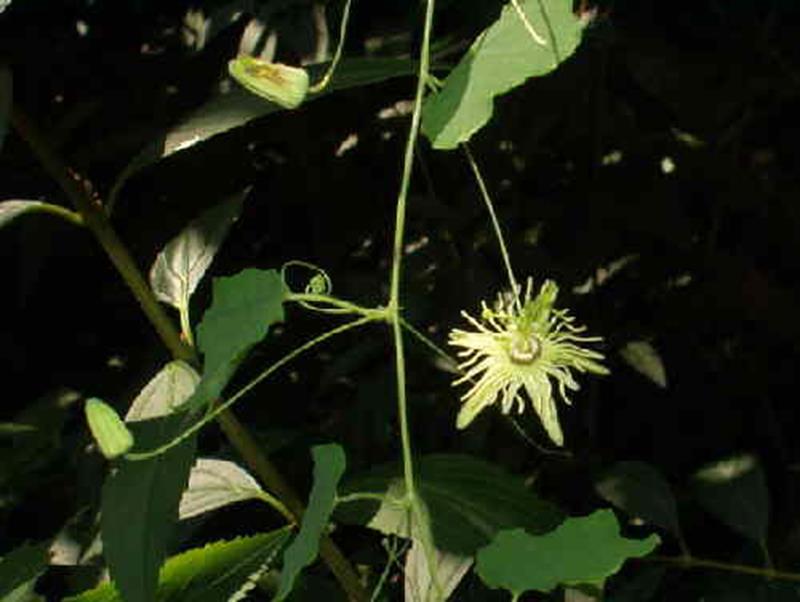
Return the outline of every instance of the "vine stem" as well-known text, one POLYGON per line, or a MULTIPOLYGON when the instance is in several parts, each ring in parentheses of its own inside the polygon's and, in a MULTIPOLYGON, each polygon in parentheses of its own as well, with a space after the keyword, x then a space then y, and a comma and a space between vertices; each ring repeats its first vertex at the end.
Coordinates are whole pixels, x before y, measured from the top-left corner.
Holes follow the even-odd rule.
POLYGON ((686 568, 702 568, 718 570, 727 572, 757 576, 771 579, 795 582, 800 582, 800 573, 796 573, 780 571, 771 568, 767 568, 731 563, 709 559, 693 557, 680 557, 648 556, 637 559, 638 561, 643 562, 662 564, 686 568))
MULTIPOLYGON (((173 358, 180 359, 197 366, 199 362, 195 350, 183 343, 172 321, 159 303, 129 252, 109 222, 103 206, 93 197, 87 188, 54 151, 52 146, 31 120, 15 106, 11 114, 12 125, 31 148, 46 171, 59 185, 82 218, 83 223, 93 234, 117 270, 173 358)), ((279 497, 299 520, 305 509, 293 489, 265 455, 250 432, 229 409, 218 415, 220 427, 247 464, 270 490, 279 497)), ((320 540, 320 554, 350 599, 357 602, 365 602, 370 599, 354 568, 327 534, 320 540)))
POLYGON ((165 444, 146 452, 131 453, 125 454, 125 459, 131 461, 140 461, 149 459, 162 454, 179 445, 227 410, 235 403, 265 379, 295 358, 321 343, 337 335, 372 321, 371 317, 362 317, 329 330, 299 346, 276 361, 265 369, 257 376, 222 403, 218 404, 213 410, 205 415, 199 420, 172 440, 165 444))
POLYGON ((413 112, 405 149, 402 178, 396 204, 393 257, 390 281, 390 293, 387 318, 391 324, 395 350, 398 417, 401 439, 405 490, 412 520, 410 524, 415 525, 424 549, 429 572, 438 597, 442 598, 442 592, 436 576, 435 550, 428 517, 416 490, 408 417, 405 364, 402 328, 402 320, 399 301, 407 200, 413 168, 415 147, 420 130, 422 102, 429 76, 430 58, 430 47, 435 0, 426 0, 423 36, 420 52, 419 67, 413 112))
POLYGON ((309 88, 309 93, 318 93, 323 91, 329 84, 342 55, 346 34, 352 0, 346 0, 340 24, 339 38, 335 52, 330 65, 327 71, 321 80, 313 86, 309 88))

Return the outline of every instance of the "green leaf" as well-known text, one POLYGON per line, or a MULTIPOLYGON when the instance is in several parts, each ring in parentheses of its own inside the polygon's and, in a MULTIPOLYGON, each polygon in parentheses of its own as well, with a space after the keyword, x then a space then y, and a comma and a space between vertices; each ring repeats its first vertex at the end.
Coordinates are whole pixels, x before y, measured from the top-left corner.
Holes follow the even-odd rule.
POLYGON ((258 498, 262 490, 257 481, 246 471, 233 462, 207 458, 201 458, 196 461, 190 473, 188 485, 180 500, 179 515, 181 519, 190 518, 233 503, 250 499, 258 498))
MULTIPOLYGON (((12 106, 13 92, 13 80, 11 70, 4 66, 0 66, 0 150, 2 149, 5 137, 8 130, 9 119, 12 106)), ((0 8, 0 13, 3 11, 0 8)))
POLYGON ((165 416, 174 412, 191 396, 200 381, 200 377, 192 366, 180 360, 176 360, 168 363, 144 386, 132 403, 125 417, 126 422, 133 422, 165 416))
POLYGON ((735 531, 755 542, 763 545, 766 540, 769 521, 769 495, 763 470, 757 458, 751 455, 739 455, 707 465, 696 473, 692 480, 692 487, 698 501, 706 510, 735 531))
POLYGON ((205 211, 195 219, 177 236, 170 241, 158 255, 150 271, 150 284, 157 298, 180 310, 188 308, 190 299, 230 229, 241 213, 243 201, 250 188, 248 188, 205 211))
MULTIPOLYGON (((406 555, 404 570, 404 582, 405 600, 424 602, 440 599, 432 580, 423 546, 418 540, 414 540, 411 548, 406 555)), ((435 566, 436 580, 441 592, 441 599, 446 600, 455 590, 472 565, 474 559, 469 556, 460 556, 436 550, 435 555, 435 566)))
POLYGON ((597 481, 595 487, 600 496, 632 516, 640 518, 667 531, 681 541, 682 537, 675 500, 670 486, 658 470, 648 464, 640 462, 621 462, 616 464, 597 481))
POLYGON ((50 544, 45 542, 38 544, 25 544, 15 549, 0 559, 0 599, 4 599, 15 591, 24 586, 29 582, 33 581, 45 571, 49 561, 48 551, 50 544))
MULTIPOLYGON (((416 466, 416 483, 418 492, 426 504, 436 545, 441 550, 464 556, 472 556, 478 548, 487 544, 499 530, 519 526, 533 533, 544 533, 556 527, 564 517, 560 511, 528 490, 520 479, 509 474, 499 467, 470 456, 442 454, 426 456, 419 459, 416 466)), ((336 511, 337 520, 365 525, 384 533, 409 537, 408 512, 390 500, 402 498, 405 492, 401 467, 397 465, 386 465, 344 482, 341 495, 358 492, 370 492, 388 495, 390 499, 382 503, 367 501, 340 503, 336 511)))
MULTIPOLYGON (((158 588, 153 600, 157 602, 218 602, 230 599, 237 592, 243 589, 242 584, 250 583, 251 576, 256 575, 273 566, 290 534, 289 528, 285 528, 268 533, 216 542, 172 557, 165 564, 160 573, 158 588)), ((109 583, 65 600, 63 602, 124 602, 113 584, 109 583)))
POLYGON ((624 361, 629 364, 632 368, 650 380, 658 386, 662 388, 667 388, 667 379, 664 365, 659 353, 651 344, 645 341, 633 341, 628 343, 620 350, 620 354, 624 361))
POLYGON ((422 129, 436 149, 451 149, 466 141, 490 120, 493 110, 493 99, 524 83, 527 79, 548 73, 574 53, 580 42, 584 23, 572 13, 573 0, 520 0, 520 5, 530 23, 545 40, 546 45, 541 45, 534 40, 516 10, 509 3, 503 10, 498 20, 480 35, 466 54, 445 80, 443 88, 427 98, 424 105, 422 129))
MULTIPOLYGON (((196 437, 190 437, 181 444, 160 455, 144 461, 122 461, 106 479, 102 496, 101 529, 104 547, 104 555, 108 563, 112 578, 127 602, 153 602, 158 582, 158 571, 166 555, 178 515, 178 507, 181 494, 187 482, 195 451, 196 437)), ((173 415, 164 418, 130 423, 136 442, 135 451, 147 451, 177 436, 185 427, 185 415, 173 415)))
POLYGON ((26 213, 39 210, 45 203, 40 201, 22 200, 9 200, 0 202, 0 228, 4 227, 17 217, 26 213))
POLYGON ((314 446, 312 453, 314 460, 314 478, 309 500, 299 533, 284 553, 284 562, 278 591, 275 597, 276 601, 284 600, 291 591, 295 581, 302 569, 312 563, 317 556, 320 537, 324 534, 335 503, 337 486, 346 466, 345 454, 341 447, 335 444, 314 446))
POLYGON ((644 556, 652 551, 659 543, 659 537, 652 535, 644 540, 633 540, 620 537, 618 524, 612 510, 600 510, 586 517, 569 518, 551 533, 535 536, 518 529, 499 532, 490 545, 480 550, 477 556, 477 572, 486 585, 493 589, 503 588, 518 596, 527 591, 549 592, 559 585, 600 584, 608 577, 617 572, 627 558, 644 556))
POLYGON ((219 395, 249 350, 265 337, 271 325, 284 319, 283 303, 287 291, 279 273, 274 270, 247 269, 234 276, 215 279, 213 283, 213 301, 198 328, 198 344, 205 357, 202 379, 196 392, 185 404, 191 410, 205 406, 219 395))
MULTIPOLYGON (((164 134, 162 138, 144 148, 126 167, 115 183, 110 197, 116 197, 126 182, 135 174, 147 166, 175 153, 189 148, 214 136, 284 109, 236 86, 222 92, 192 113, 183 121, 164 134)), ((415 75, 417 67, 415 62, 405 59, 371 58, 354 58, 341 60, 330 85, 321 93, 308 95, 307 102, 339 90, 376 84, 397 77, 415 75)), ((313 78, 326 71, 328 63, 307 67, 313 78)))

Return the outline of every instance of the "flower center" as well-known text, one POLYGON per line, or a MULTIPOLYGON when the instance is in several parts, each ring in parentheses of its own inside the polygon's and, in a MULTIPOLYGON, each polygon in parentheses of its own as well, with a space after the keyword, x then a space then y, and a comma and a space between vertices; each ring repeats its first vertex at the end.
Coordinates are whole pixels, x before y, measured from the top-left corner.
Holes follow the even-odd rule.
POLYGON ((513 363, 522 364, 531 364, 538 358, 541 353, 541 345, 538 338, 533 335, 525 336, 517 333, 512 339, 508 353, 510 358, 513 363))

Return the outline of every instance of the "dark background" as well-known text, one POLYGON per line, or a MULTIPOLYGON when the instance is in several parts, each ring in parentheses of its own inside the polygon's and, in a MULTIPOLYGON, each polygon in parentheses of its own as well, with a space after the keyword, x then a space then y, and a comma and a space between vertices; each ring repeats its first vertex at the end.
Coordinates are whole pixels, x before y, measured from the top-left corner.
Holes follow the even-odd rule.
MULTIPOLYGON (((593 475, 617 460, 642 460, 660 468, 680 493, 688 475, 705 463, 737 452, 755 453, 763 462, 771 495, 771 548, 776 564, 789 570, 800 561, 798 509, 797 310, 800 257, 797 139, 800 84, 799 7, 794 1, 605 2, 579 50, 560 70, 498 99, 494 118, 473 142, 507 235, 517 274, 559 281, 561 303, 603 338, 612 376, 587 379, 572 408, 560 407, 570 458, 545 455, 522 439, 498 413, 487 412, 465 433, 454 430, 458 393, 425 350, 412 345, 409 361, 412 425, 416 450, 473 452, 523 475, 541 471, 540 490, 571 512, 586 512, 602 503, 592 491, 593 475), (660 389, 621 360, 620 347, 633 340, 648 340, 661 353, 669 387, 660 389), (632 260, 616 273, 609 267, 625 256, 632 260), (661 168, 665 156, 675 165, 671 174, 661 168), (589 280, 591 292, 576 293, 589 280)), ((377 112, 413 95, 413 79, 403 78, 344 92, 248 124, 151 166, 130 180, 112 220, 144 270, 162 245, 202 209, 251 184, 243 215, 211 268, 212 277, 301 258, 326 268, 338 294, 367 305, 385 301, 394 211, 407 118, 378 119, 377 112), (359 144, 338 158, 335 150, 353 132, 359 144)), ((121 409, 169 357, 90 234, 46 216, 24 217, 0 232, 4 290, 0 298, 3 398, 0 421, 41 408, 49 437, 30 445, 0 438, 0 551, 27 539, 45 539, 94 506, 104 466, 83 452, 89 441, 76 401, 55 409, 59 391, 106 398, 121 409)), ((250 3, 245 15, 217 32, 199 52, 180 42, 185 2, 42 2, 17 0, 0 15, 0 58, 14 70, 14 103, 44 130, 70 167, 90 180, 101 197, 137 150, 209 97, 235 50, 248 16, 260 15, 279 31, 277 59, 295 63, 309 52, 309 4, 298 1, 250 3), (85 37, 76 32, 78 19, 89 28, 85 37)), ((237 408, 301 491, 308 477, 307 446, 320 440, 343 443, 353 472, 398 457, 390 337, 376 326, 294 364, 237 408)), ((447 330, 505 286, 501 260, 474 181, 460 152, 435 152, 422 140, 410 199, 407 241, 425 243, 406 260, 404 294, 407 317, 444 345, 447 330)), ((419 5, 398 1, 355 2, 347 53, 362 56, 379 41, 378 55, 407 55, 418 46, 419 5)), ((41 199, 60 204, 68 202, 19 137, 10 131, 0 154, 0 198, 41 199)), ((441 60, 455 62, 460 48, 498 15, 502 2, 440 1, 435 35, 454 51, 441 60)), ((243 382, 271 359, 324 328, 327 320, 292 309, 285 325, 254 353, 237 378, 243 382)), ((722 526, 706 520, 688 502, 684 527, 694 551, 713 557, 758 558, 722 526)), ((266 512, 244 509, 187 530, 185 541, 273 520, 266 512)), ((690 599, 715 587, 702 576, 679 579, 660 589, 662 599, 690 599)), ((222 437, 211 428, 201 443, 210 453, 230 454, 222 437)), ((196 322, 209 300, 209 277, 192 302, 196 322)), ((529 413, 520 423, 543 446, 547 439, 529 413)), ((340 6, 331 2, 331 33, 335 37, 340 6)), ((351 549, 369 548, 365 538, 354 534, 351 549)), ((54 578, 54 590, 70 587, 69 576, 54 578)), ((231 6, 209 2, 203 6, 211 14, 231 6)))

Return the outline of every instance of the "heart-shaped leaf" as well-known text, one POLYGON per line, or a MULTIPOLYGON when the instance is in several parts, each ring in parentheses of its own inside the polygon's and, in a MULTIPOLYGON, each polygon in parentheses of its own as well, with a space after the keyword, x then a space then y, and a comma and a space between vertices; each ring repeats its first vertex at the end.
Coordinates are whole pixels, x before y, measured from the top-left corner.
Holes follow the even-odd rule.
POLYGON ((586 517, 567 519, 552 532, 542 535, 532 535, 520 529, 500 531, 490 545, 480 550, 477 557, 477 571, 482 580, 491 588, 502 588, 508 590, 516 597, 527 591, 549 592, 559 585, 571 585, 586 584, 600 586, 606 578, 617 572, 627 558, 644 556, 652 551, 659 543, 658 536, 652 535, 644 540, 627 539, 620 536, 618 523, 612 511, 600 510, 586 517))

